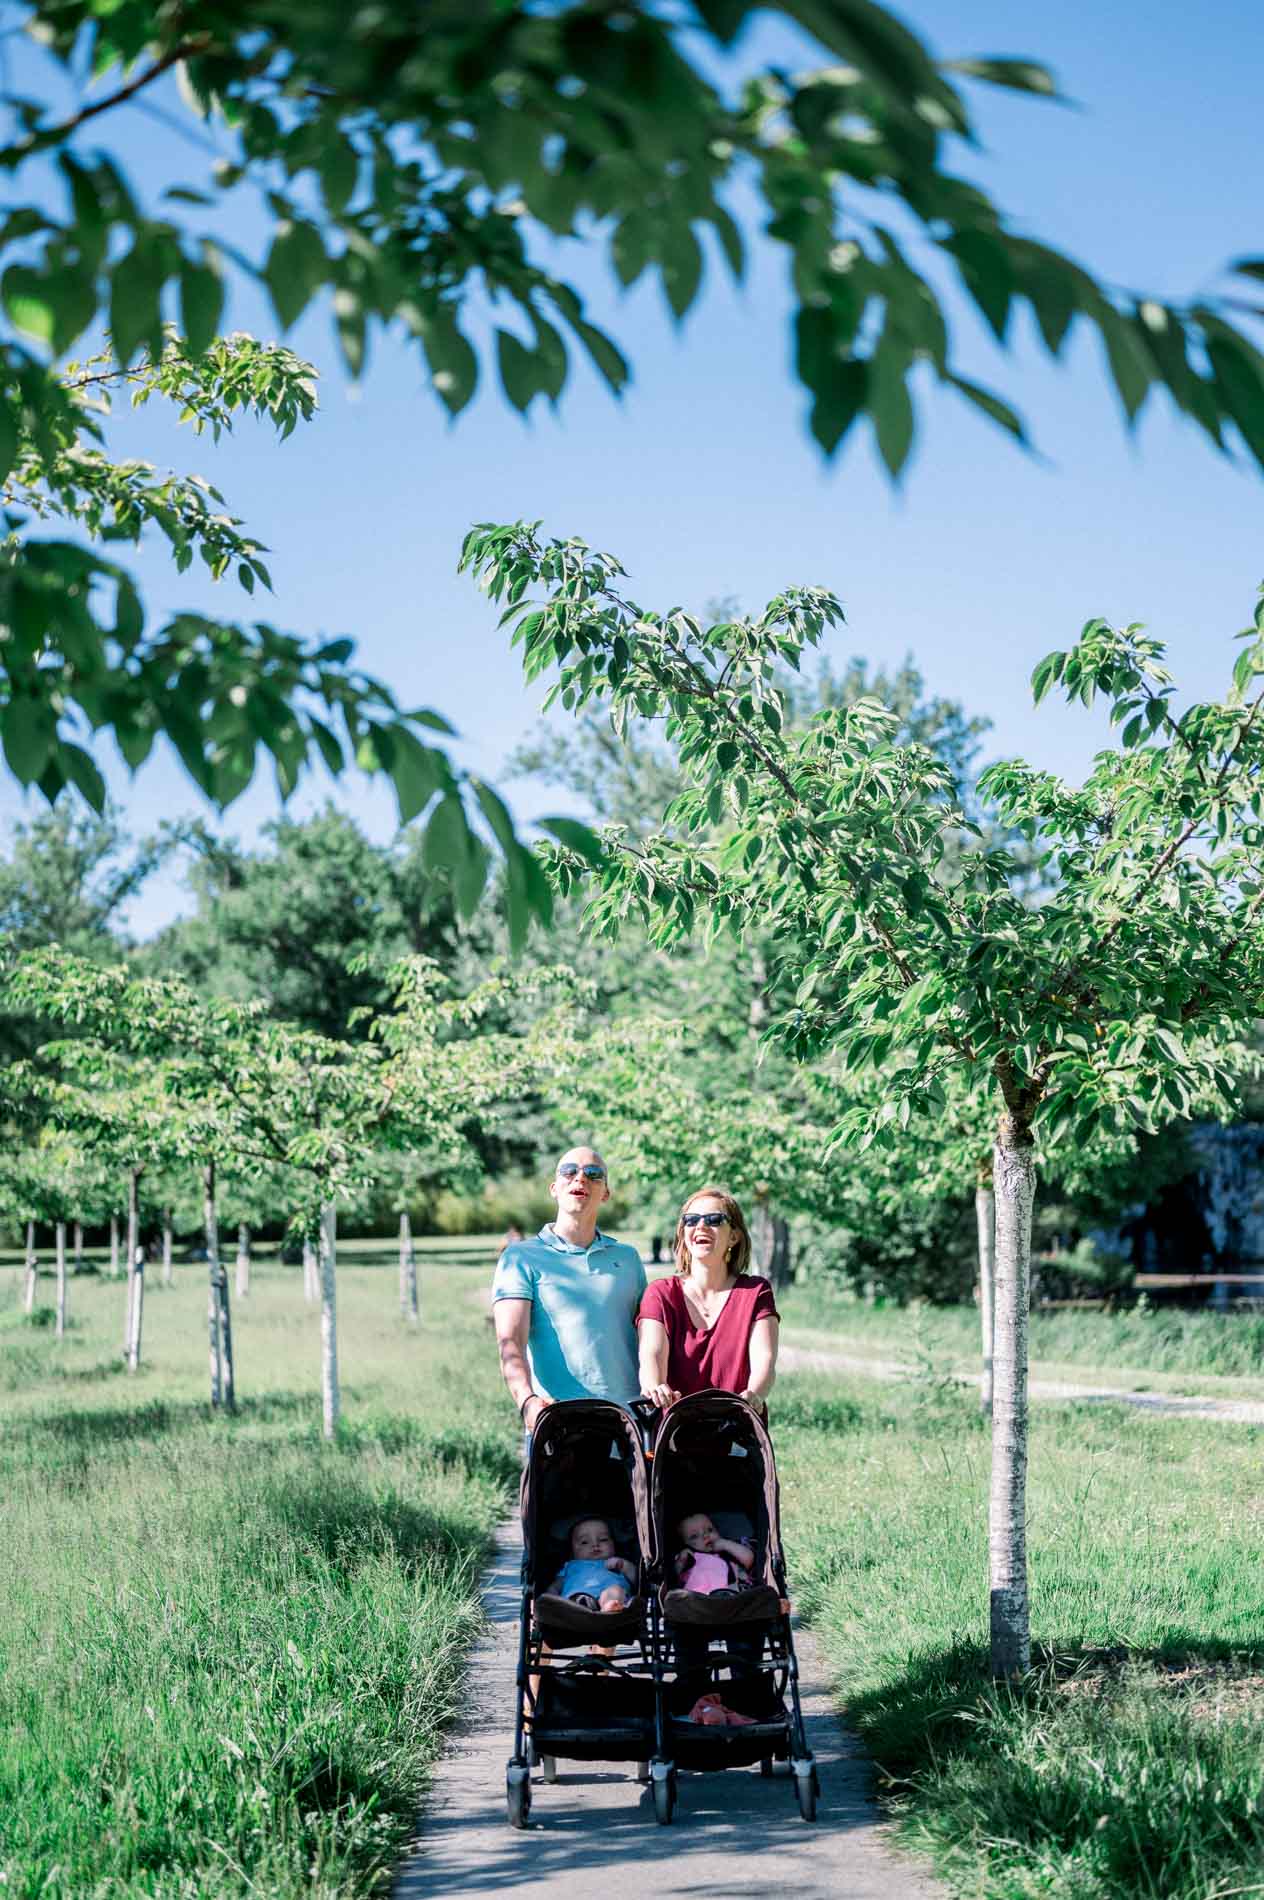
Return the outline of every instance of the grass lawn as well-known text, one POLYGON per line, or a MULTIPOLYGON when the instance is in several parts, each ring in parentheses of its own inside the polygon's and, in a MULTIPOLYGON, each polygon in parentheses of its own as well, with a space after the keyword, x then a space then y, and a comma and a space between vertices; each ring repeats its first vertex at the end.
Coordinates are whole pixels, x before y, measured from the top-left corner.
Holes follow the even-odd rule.
MULTIPOLYGON (((1031 1314, 1030 1350, 1034 1375, 1121 1386, 1176 1390, 1197 1388, 1225 1396, 1264 1397, 1264 1313, 1216 1313, 1172 1307, 1142 1307, 1118 1312, 1066 1309, 1031 1314)), ((824 1280, 778 1294, 788 1339, 806 1343, 808 1334, 829 1333, 833 1344, 850 1353, 911 1362, 932 1362, 940 1369, 977 1373, 980 1349, 979 1322, 975 1307, 869 1305, 824 1280)))
POLYGON ((1264 1891, 1264 1430, 1140 1415, 1122 1407, 1051 1406, 1033 1414, 1029 1536, 1038 1667, 1024 1695, 997 1690, 987 1681, 986 1516, 988 1444, 970 1396, 925 1383, 886 1388, 803 1375, 779 1387, 774 1415, 796 1601, 821 1632, 847 1718, 865 1735, 909 1846, 931 1853, 958 1893, 998 1900, 1188 1900, 1264 1891))
MULTIPOLYGON (((18 1274, 0 1272, 0 1494, 5 1498, 5 1563, 0 1565, 0 1892, 17 1900, 219 1900, 327 1900, 384 1889, 461 1685, 462 1656, 478 1621, 473 1585, 488 1534, 517 1476, 516 1433, 485 1324, 488 1261, 456 1265, 436 1247, 423 1258, 421 1333, 402 1329, 384 1247, 347 1248, 339 1284, 346 1431, 336 1447, 319 1443, 318 1316, 303 1304, 300 1270, 260 1262, 249 1299, 234 1304, 240 1417, 207 1419, 204 1267, 181 1264, 173 1290, 152 1284, 146 1307, 146 1366, 132 1379, 120 1367, 123 1285, 92 1274, 71 1281, 71 1332, 62 1346, 17 1311, 18 1274)), ((1044 1407, 1033 1422, 1031 1543, 1040 1667, 1026 1696, 998 1695, 986 1681, 986 1442, 969 1397, 926 1379, 895 1387, 801 1375, 779 1384, 774 1411, 796 1600, 823 1635, 847 1716, 863 1730, 910 1843, 931 1851, 962 1894, 1001 1900, 1221 1900, 1264 1882, 1264 1432, 1094 1408, 1044 1407)))
POLYGON ((4 1563, 0 1565, 0 1893, 71 1900, 126 1896, 336 1896, 374 1891, 407 1839, 428 1764, 460 1692, 463 1651, 478 1622, 474 1584, 487 1539, 517 1473, 515 1421, 502 1395, 479 1299, 488 1272, 421 1264, 423 1328, 410 1336, 399 1322, 394 1277, 372 1267, 342 1270, 339 1287, 346 1432, 336 1448, 319 1442, 318 1315, 303 1305, 300 1270, 259 1267, 250 1296, 233 1307, 240 1417, 208 1419, 205 1267, 179 1266, 173 1290, 150 1283, 145 1319, 146 1366, 132 1379, 121 1368, 123 1283, 88 1275, 70 1282, 71 1331, 62 1347, 16 1310, 17 1275, 0 1275, 0 1494, 5 1498, 4 1563))

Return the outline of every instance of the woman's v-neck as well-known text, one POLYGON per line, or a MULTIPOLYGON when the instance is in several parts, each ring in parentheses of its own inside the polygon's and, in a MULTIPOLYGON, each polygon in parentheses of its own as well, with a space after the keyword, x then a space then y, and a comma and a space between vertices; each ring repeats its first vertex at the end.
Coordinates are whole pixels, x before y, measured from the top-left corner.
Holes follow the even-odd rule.
POLYGON ((736 1279, 727 1291, 724 1300, 710 1323, 694 1324, 694 1311, 684 1284, 681 1283, 681 1297, 684 1307, 687 1326, 692 1333, 709 1336, 714 1333, 727 1310, 736 1287, 736 1279))

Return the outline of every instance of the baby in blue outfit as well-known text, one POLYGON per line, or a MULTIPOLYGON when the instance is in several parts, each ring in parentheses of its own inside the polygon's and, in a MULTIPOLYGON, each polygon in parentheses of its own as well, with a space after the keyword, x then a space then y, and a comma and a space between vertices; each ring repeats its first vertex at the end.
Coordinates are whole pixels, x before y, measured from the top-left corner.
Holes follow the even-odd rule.
POLYGON ((577 1521, 571 1532, 570 1543, 572 1555, 550 1587, 551 1593, 576 1601, 586 1608, 611 1613, 622 1611, 627 1605, 636 1582, 636 1568, 631 1562, 616 1555, 614 1542, 608 1523, 598 1517, 577 1521))

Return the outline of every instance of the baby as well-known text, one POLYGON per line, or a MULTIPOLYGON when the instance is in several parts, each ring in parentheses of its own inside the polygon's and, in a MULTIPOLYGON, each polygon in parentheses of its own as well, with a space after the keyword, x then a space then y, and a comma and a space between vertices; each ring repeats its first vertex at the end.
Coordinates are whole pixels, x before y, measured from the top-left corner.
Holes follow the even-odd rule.
POLYGON ((551 1593, 565 1597, 588 1609, 615 1614, 625 1608, 636 1581, 636 1568, 631 1562, 616 1555, 614 1542, 608 1523, 600 1518, 588 1518, 575 1523, 570 1536, 571 1560, 564 1565, 550 1587, 551 1593))
POLYGON ((677 1554, 676 1565, 682 1588, 702 1594, 728 1594, 750 1587, 749 1573, 754 1567, 754 1554, 749 1544, 720 1536, 711 1518, 703 1512, 682 1518, 677 1527, 677 1533, 685 1547, 677 1554))

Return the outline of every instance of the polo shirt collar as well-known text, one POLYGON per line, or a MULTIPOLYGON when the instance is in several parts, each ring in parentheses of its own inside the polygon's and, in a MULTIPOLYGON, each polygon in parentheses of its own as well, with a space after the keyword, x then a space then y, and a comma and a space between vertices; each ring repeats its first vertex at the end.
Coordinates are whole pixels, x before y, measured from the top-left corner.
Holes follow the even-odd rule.
POLYGON ((585 1255, 598 1247, 610 1244, 610 1237, 604 1234, 599 1228, 595 1230, 594 1237, 588 1248, 572 1245, 557 1233, 554 1223, 549 1222, 542 1227, 537 1237, 541 1243, 560 1253, 585 1255))

